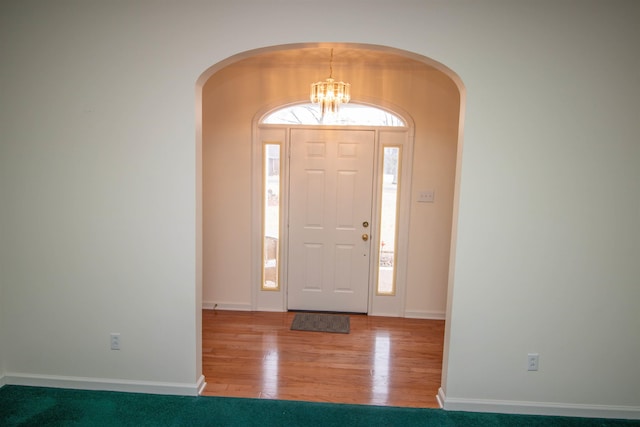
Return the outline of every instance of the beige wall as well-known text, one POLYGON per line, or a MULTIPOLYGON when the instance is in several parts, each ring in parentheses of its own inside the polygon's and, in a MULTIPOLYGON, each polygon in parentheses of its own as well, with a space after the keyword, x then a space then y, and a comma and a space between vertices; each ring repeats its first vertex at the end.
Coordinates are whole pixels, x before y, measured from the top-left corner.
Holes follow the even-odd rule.
MULTIPOLYGON (((251 153, 252 121, 256 114, 284 102, 307 101, 309 83, 326 77, 328 60, 311 65, 303 52, 300 59, 291 52, 284 63, 276 55, 262 54, 257 57, 232 64, 212 76, 203 89, 204 240, 203 299, 207 306, 251 308, 251 286, 259 287, 259 283, 251 284, 251 153)), ((376 100, 384 105, 396 105, 408 113, 415 124, 415 143, 413 165, 413 193, 428 189, 436 190, 436 204, 417 203, 414 198, 411 204, 410 238, 406 311, 412 316, 444 318, 448 277, 459 104, 459 91, 449 77, 425 64, 387 54, 380 55, 381 59, 371 64, 338 62, 341 54, 347 56, 346 49, 335 48, 336 61, 334 76, 352 83, 352 101, 376 100)), ((326 47, 302 50, 328 54, 326 47)), ((359 55, 369 54, 364 48, 359 55)))

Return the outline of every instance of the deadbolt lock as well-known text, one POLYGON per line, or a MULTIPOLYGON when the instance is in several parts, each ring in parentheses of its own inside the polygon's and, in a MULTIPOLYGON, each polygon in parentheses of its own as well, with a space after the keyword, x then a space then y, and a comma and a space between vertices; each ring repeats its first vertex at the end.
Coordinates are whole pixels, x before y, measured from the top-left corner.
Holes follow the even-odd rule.
POLYGON ((368 221, 364 221, 362 224, 364 228, 367 228, 369 226, 369 222, 368 221))

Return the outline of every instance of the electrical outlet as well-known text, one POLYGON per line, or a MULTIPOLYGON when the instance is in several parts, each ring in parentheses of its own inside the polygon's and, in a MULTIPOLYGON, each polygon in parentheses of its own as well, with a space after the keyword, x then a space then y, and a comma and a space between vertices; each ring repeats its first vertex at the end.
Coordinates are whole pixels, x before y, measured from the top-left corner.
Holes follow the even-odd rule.
POLYGON ((527 356, 527 361, 528 371, 538 371, 539 365, 539 354, 537 353, 529 353, 527 356))
POLYGON ((110 336, 110 346, 111 350, 120 350, 121 346, 120 333, 111 333, 110 336))

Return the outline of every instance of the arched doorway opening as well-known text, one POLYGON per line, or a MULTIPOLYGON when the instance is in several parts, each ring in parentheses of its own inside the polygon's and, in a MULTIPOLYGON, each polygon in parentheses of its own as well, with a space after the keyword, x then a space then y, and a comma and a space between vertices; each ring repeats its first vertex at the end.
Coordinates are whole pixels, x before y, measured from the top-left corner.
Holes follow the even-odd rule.
MULTIPOLYGON (((413 185, 410 196, 411 221, 408 225, 411 237, 408 247, 407 289, 403 301, 402 316, 443 319, 447 316, 452 279, 457 194, 462 135, 464 89, 458 77, 443 65, 422 56, 386 47, 357 44, 299 44, 274 47, 241 53, 213 66, 202 75, 198 83, 198 106, 200 122, 197 136, 204 166, 199 184, 202 196, 202 249, 198 269, 202 274, 202 304, 204 308, 253 310, 259 305, 256 289, 260 281, 252 271, 252 262, 261 257, 251 250, 253 192, 250 185, 255 172, 252 167, 252 118, 258 110, 305 99, 308 95, 308 83, 325 77, 327 52, 331 48, 336 49, 336 74, 353 83, 352 98, 367 102, 372 100, 399 106, 416 119, 416 147, 413 157, 413 185), (418 200, 423 193, 435 195, 434 201, 424 203, 418 200)), ((445 368, 446 362, 447 336, 445 340, 445 368)))

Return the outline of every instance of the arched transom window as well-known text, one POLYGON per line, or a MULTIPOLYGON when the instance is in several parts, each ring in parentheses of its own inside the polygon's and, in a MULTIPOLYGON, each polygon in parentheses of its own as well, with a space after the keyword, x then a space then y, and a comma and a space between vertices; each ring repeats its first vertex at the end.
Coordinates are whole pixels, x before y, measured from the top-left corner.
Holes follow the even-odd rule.
POLYGON ((398 116, 390 112, 377 107, 363 104, 352 103, 340 105, 339 114, 326 114, 323 119, 318 105, 309 103, 302 103, 281 108, 270 113, 263 118, 262 123, 267 124, 292 125, 335 125, 358 126, 375 126, 404 127, 406 126, 405 122, 398 116))

